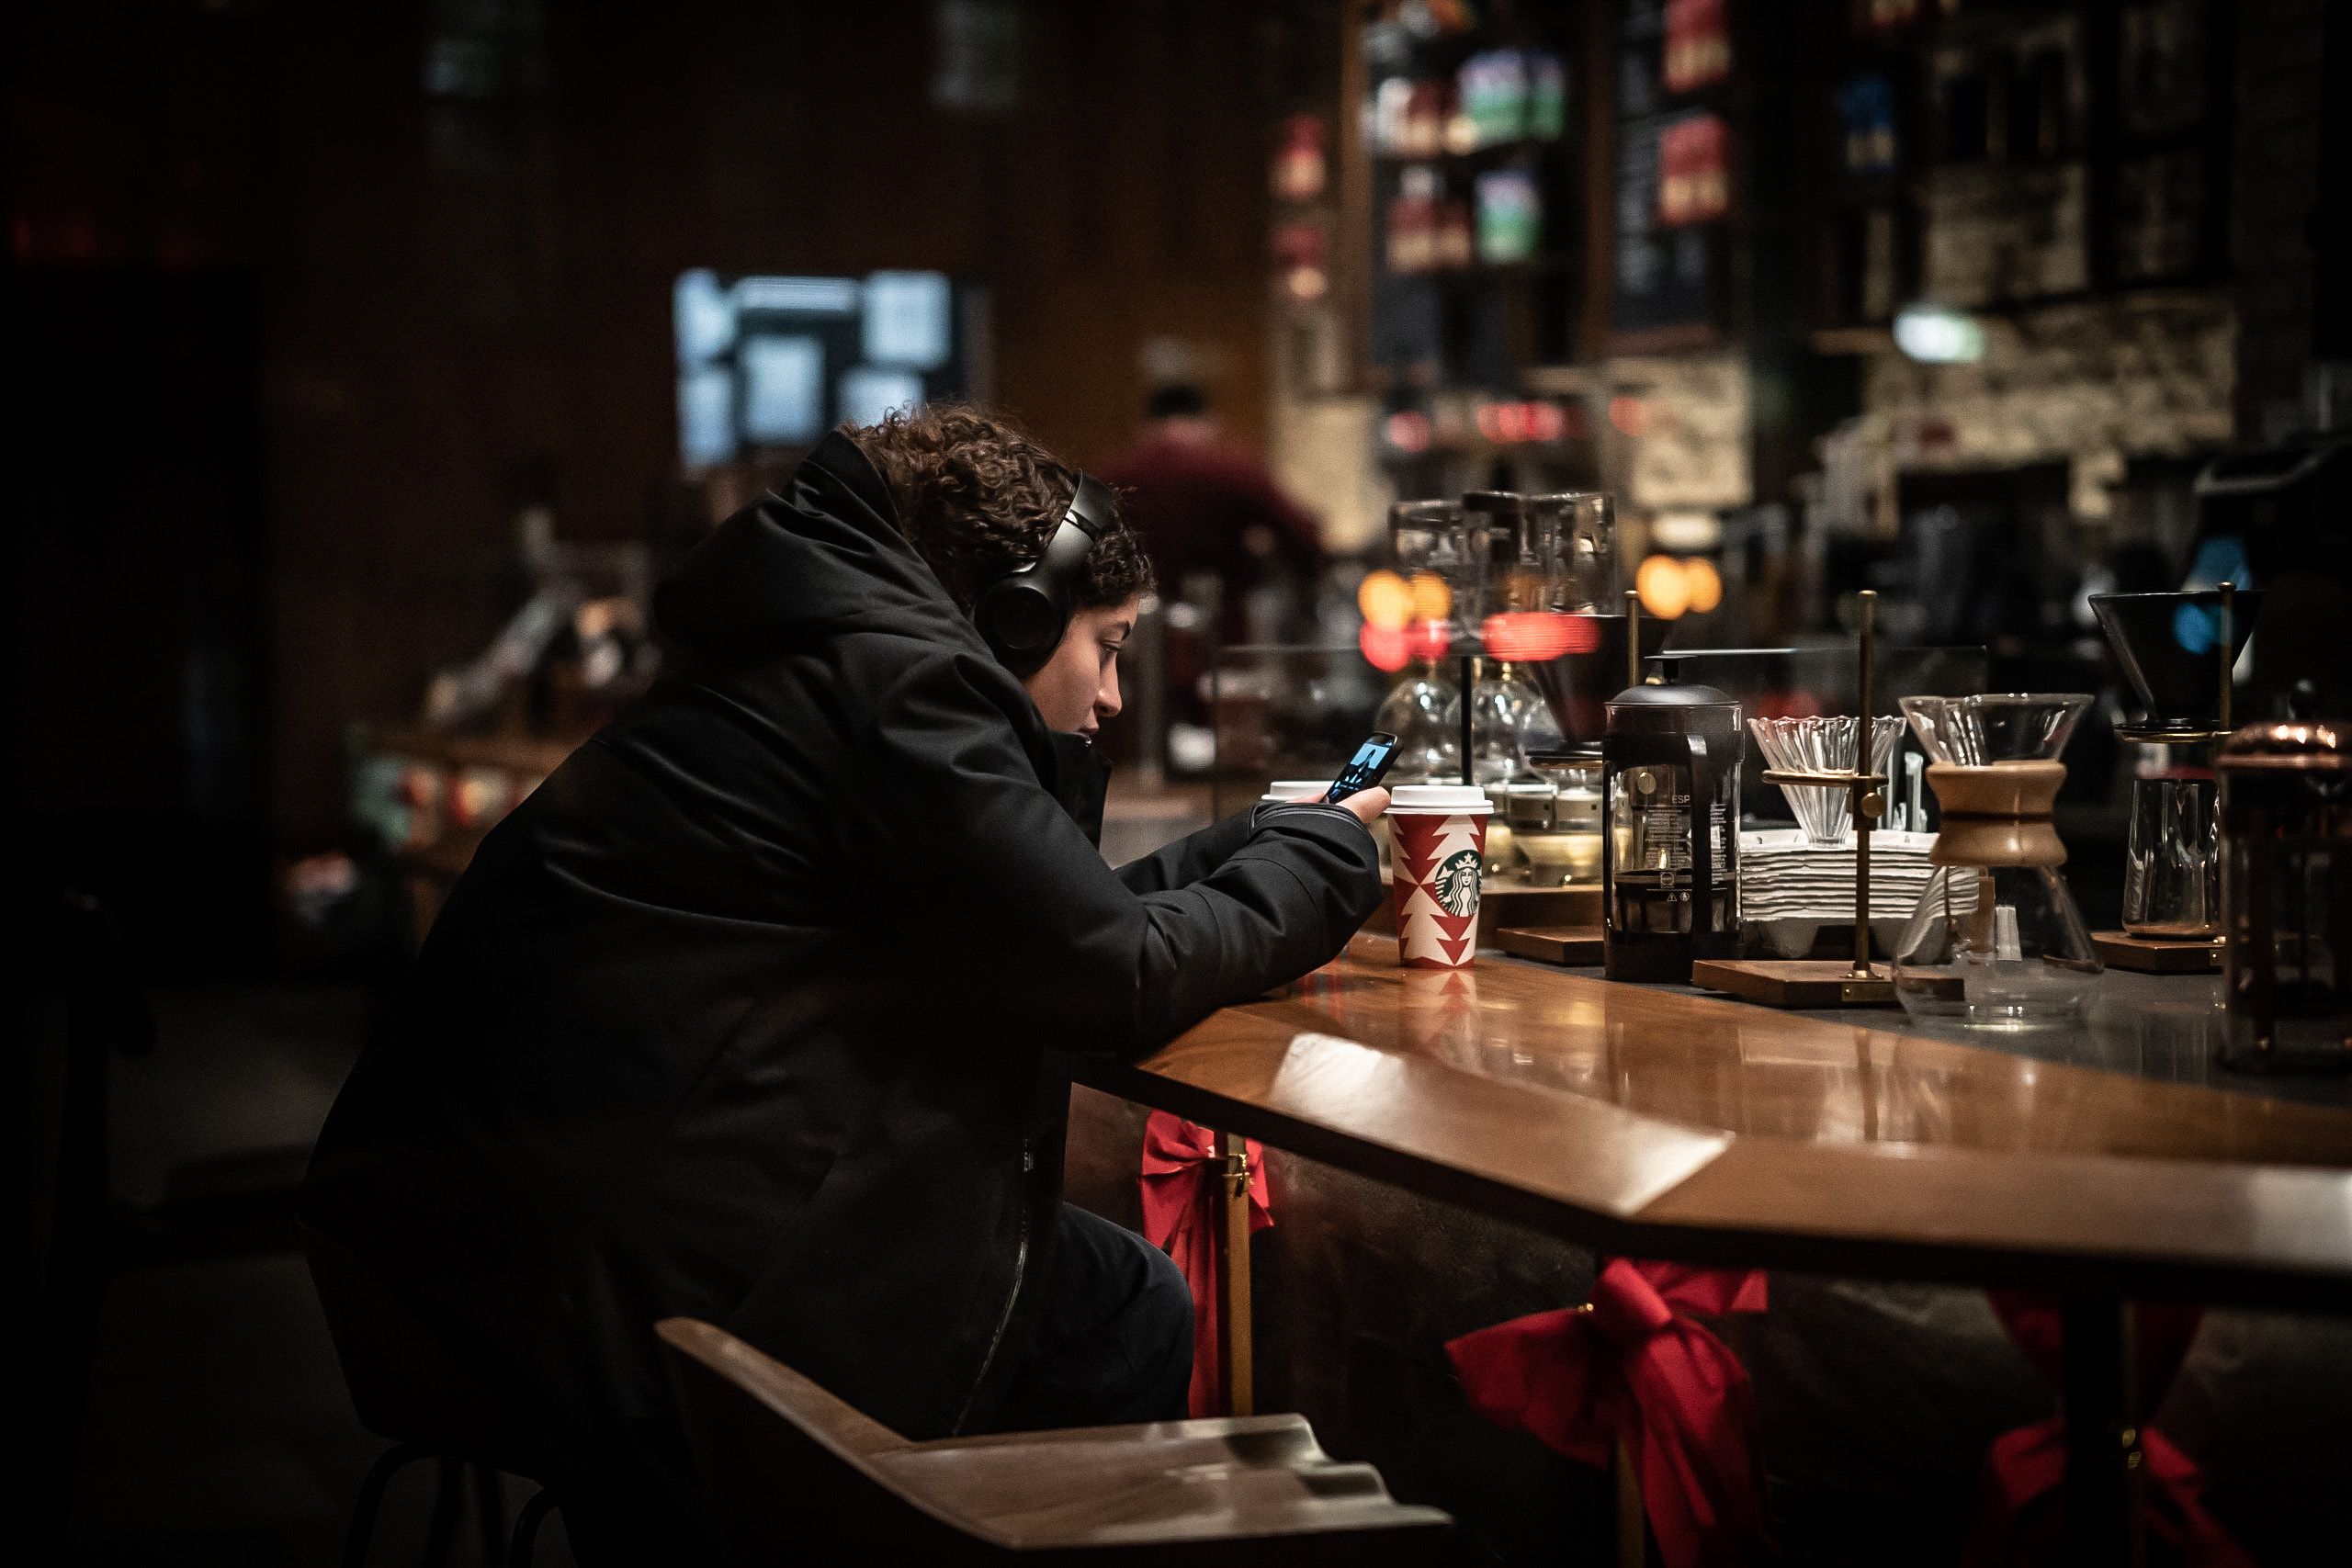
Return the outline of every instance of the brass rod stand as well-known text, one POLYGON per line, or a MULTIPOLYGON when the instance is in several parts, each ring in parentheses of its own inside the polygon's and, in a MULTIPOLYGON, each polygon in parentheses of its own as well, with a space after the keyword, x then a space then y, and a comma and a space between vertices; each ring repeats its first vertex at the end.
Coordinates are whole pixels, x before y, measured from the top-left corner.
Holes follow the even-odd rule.
POLYGON ((1794 1008, 1894 1005, 1892 976, 1875 969, 1871 963, 1870 905, 1870 843, 1873 822, 1883 807, 1884 775, 1874 772, 1875 591, 1860 592, 1857 757, 1851 770, 1813 772, 1770 770, 1761 775, 1767 784, 1839 788, 1849 791, 1856 852, 1852 961, 1848 966, 1832 960, 1702 960, 1693 965, 1692 983, 1702 988, 1722 991, 1771 1007, 1794 1008))
POLYGON ((1867 781, 1873 772, 1874 726, 1872 710, 1876 592, 1866 589, 1860 593, 1859 688, 1858 699, 1859 728, 1855 778, 1851 787, 1851 812, 1856 845, 1856 877, 1853 966, 1849 975, 1855 979, 1872 979, 1870 957, 1870 852, 1872 825, 1882 800, 1867 781))
POLYGON ((1637 591, 1628 590, 1624 594, 1627 644, 1627 689, 1637 687, 1642 683, 1642 662, 1639 649, 1639 596, 1637 591))

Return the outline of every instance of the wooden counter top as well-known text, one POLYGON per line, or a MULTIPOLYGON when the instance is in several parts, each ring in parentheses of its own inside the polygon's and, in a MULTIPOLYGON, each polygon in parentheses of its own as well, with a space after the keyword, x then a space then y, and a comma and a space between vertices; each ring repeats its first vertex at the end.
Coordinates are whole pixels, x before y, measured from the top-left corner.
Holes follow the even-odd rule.
POLYGON ((1095 1087, 1610 1251, 1877 1276, 2352 1308, 2352 1112, 2052 1063, 1980 1046, 1782 1014, 1743 1004, 1489 960, 1457 975, 1399 969, 1391 940, 1361 936, 1341 959, 1264 1001, 1223 1011, 1136 1066, 1091 1065, 1083 1077, 1095 1087))

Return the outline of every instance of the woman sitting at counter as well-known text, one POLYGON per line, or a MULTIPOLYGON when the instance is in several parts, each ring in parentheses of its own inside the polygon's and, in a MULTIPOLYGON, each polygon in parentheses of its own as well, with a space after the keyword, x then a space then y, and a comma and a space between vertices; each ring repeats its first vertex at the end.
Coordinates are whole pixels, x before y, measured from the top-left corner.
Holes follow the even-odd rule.
POLYGON ((1047 1071, 1048 1050, 1143 1054, 1203 1018, 1331 959, 1382 897, 1369 821, 1387 800, 1376 788, 1339 806, 1261 807, 1114 873, 1094 849, 1105 773, 1089 741, 1120 705, 1116 659, 1149 580, 1145 556, 1109 493, 1003 423, 967 410, 935 410, 827 436, 787 487, 727 520, 662 589, 657 620, 692 661, 582 748, 488 838, 432 930, 401 1015, 356 1069, 320 1142, 303 1216, 314 1237, 397 1302, 484 1391, 507 1428, 494 1438, 554 1485, 583 1562, 685 1562, 708 1551, 657 1359, 651 1325, 674 1314, 715 1321, 909 1437, 1182 1416, 1191 1356, 1189 1300, 1169 1260, 1137 1237, 1060 1202, 1065 1087, 1047 1071))

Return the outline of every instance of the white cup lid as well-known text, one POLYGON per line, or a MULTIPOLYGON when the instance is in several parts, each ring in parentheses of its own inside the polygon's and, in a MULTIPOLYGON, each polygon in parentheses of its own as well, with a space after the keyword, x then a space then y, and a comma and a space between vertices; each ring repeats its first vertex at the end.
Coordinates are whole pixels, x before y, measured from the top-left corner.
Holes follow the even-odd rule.
POLYGON ((1327 778, 1317 780, 1274 780, 1267 785, 1266 794, 1269 798, 1279 796, 1286 799, 1306 798, 1318 798, 1330 788, 1333 780, 1327 778))
POLYGON ((1493 803, 1483 788, 1476 785, 1448 784, 1401 784, 1392 788, 1390 812, 1464 814, 1491 814, 1493 803))

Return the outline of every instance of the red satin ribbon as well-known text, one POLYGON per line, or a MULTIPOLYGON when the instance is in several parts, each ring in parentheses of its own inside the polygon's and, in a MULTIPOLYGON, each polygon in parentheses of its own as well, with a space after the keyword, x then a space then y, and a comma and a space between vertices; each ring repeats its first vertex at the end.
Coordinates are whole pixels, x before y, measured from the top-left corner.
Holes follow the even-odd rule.
MULTIPOLYGON (((1194 1359, 1188 1401, 1192 1416, 1205 1416, 1227 1413, 1227 1391, 1218 1350, 1225 1271, 1218 1212, 1223 1200, 1223 1164, 1216 1132, 1161 1111, 1148 1118, 1143 1140, 1140 1186, 1146 1238, 1167 1251, 1186 1278, 1194 1303, 1194 1359)), ((1261 1147, 1256 1140, 1244 1142, 1249 1170, 1251 1234, 1272 1224, 1261 1147)))
MULTIPOLYGON (((1963 1556, 1964 1568, 2009 1568, 2020 1564, 2059 1564, 2066 1562, 2062 1494, 2065 1467, 2065 1423, 2062 1416, 2028 1425, 1997 1438, 1988 1453, 1984 1489, 1963 1556)), ((2201 1496, 2202 1476, 2196 1463, 2151 1427, 2141 1427, 2144 1484, 2143 1498, 2150 1540, 2184 1568, 2252 1568, 2252 1560, 2205 1507, 2201 1496)), ((2143 1406, 2154 1409, 2177 1374, 2201 1319, 2201 1307, 2152 1303, 2138 1307, 2139 1381, 2143 1406)), ((2061 1379, 2064 1350, 2061 1315, 2055 1303, 2044 1298, 2007 1292, 1987 1292, 1989 1302, 2029 1359, 2054 1384, 2061 1379)))
POLYGON ((1703 1325, 1682 1314, 1765 1310, 1768 1292, 1764 1272, 1694 1269, 1675 1263, 1619 1258, 1601 1270, 1589 1308, 1544 1313, 1501 1324, 1451 1341, 1446 1348, 1473 1405, 1498 1425, 1523 1428, 1573 1461, 1605 1467, 1621 1438, 1634 1461, 1649 1525, 1666 1568, 1694 1568, 1754 1561, 1770 1552, 1748 1377, 1731 1348, 1703 1325))

